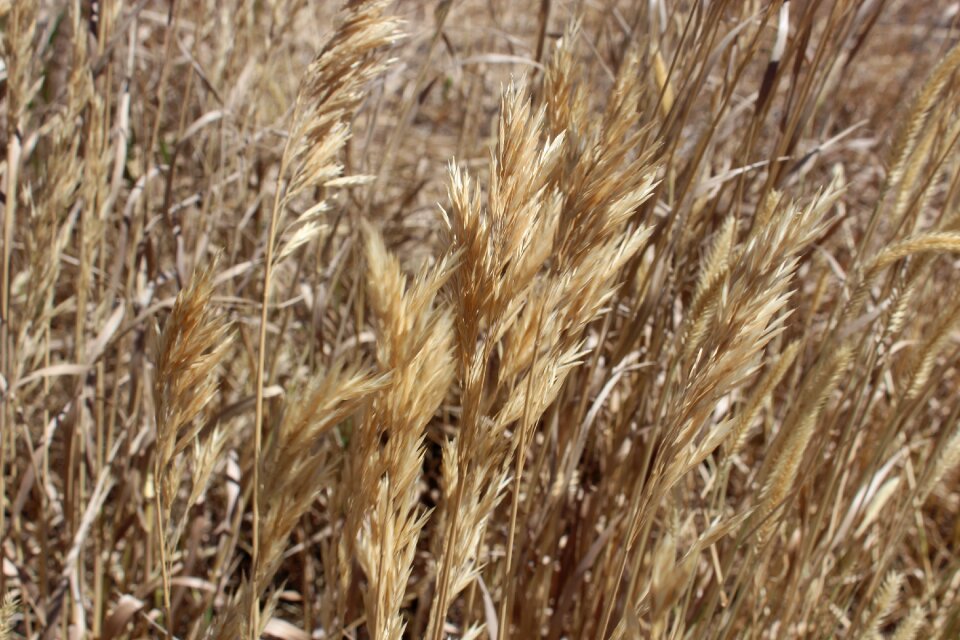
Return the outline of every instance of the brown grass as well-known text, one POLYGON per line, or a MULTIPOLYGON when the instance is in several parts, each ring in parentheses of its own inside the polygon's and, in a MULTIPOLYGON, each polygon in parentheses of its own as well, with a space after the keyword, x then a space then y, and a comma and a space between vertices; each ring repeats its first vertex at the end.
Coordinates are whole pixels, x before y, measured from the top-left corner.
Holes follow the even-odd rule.
POLYGON ((0 0, 0 135, 3 196, 0 262, 0 593, 0 638, 369 638, 721 639, 737 638, 954 638, 960 636, 960 332, 960 125, 958 11, 932 0, 543 2, 366 0, 326 3, 0 0))

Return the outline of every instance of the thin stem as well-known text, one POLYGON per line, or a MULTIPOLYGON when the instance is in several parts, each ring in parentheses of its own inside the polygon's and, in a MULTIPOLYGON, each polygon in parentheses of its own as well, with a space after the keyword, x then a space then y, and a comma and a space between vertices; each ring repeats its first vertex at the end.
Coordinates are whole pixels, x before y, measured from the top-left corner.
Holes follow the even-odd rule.
POLYGON ((532 395, 532 385, 535 374, 542 333, 543 308, 538 309, 537 331, 534 343, 534 353, 527 381, 527 386, 523 414, 521 421, 517 456, 515 460, 515 466, 514 489, 512 498, 511 515, 504 573, 504 581, 503 585, 505 594, 501 604, 498 640, 506 640, 510 636, 508 619, 515 583, 510 577, 513 557, 521 487, 530 427, 530 402, 532 395))
MULTIPOLYGON (((12 384, 11 375, 11 343, 9 306, 11 277, 11 256, 17 204, 17 184, 21 150, 20 135, 15 122, 11 121, 8 127, 7 162, 6 173, 6 206, 3 224, 2 275, 0 294, 0 363, 3 375, 8 385, 12 384)), ((0 492, 6 497, 6 464, 8 431, 12 443, 12 407, 8 392, 3 393, 3 406, 0 412, 0 492)), ((0 509, 0 532, 6 532, 5 509, 0 509)), ((5 576, 0 571, 0 590, 5 589, 5 576)), ((13 23, 17 24, 18 17, 14 16, 13 23)))
MULTIPOLYGON (((265 375, 265 356, 269 302, 273 271, 273 260, 278 222, 282 205, 283 180, 286 170, 290 138, 288 138, 281 161, 274 202, 270 218, 267 243, 265 248, 263 289, 259 332, 256 381, 256 402, 254 436, 253 485, 252 494, 253 508, 252 521, 252 576, 256 583, 260 567, 260 473, 265 375)), ((259 597, 253 597, 251 601, 249 614, 251 640, 257 640, 259 624, 259 597)))
POLYGON ((171 615, 170 583, 165 539, 166 529, 161 506, 161 493, 162 489, 161 472, 159 464, 155 464, 154 479, 154 493, 157 529, 163 590, 164 612, 166 620, 165 626, 167 638, 173 639, 173 621, 171 615))

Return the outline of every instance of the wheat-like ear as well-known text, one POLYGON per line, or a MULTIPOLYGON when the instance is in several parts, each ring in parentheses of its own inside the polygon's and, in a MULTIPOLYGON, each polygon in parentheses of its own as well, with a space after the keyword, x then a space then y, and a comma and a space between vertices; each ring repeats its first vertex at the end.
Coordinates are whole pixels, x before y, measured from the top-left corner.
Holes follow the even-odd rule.
POLYGON ((878 637, 878 631, 897 603, 904 580, 903 574, 897 571, 892 571, 887 574, 881 587, 874 598, 862 628, 862 633, 860 637, 869 638, 878 637))
POLYGON ((914 605, 906 616, 899 624, 891 640, 914 640, 917 636, 924 623, 925 613, 924 608, 919 605, 914 605))
POLYGON ((941 358, 951 338, 951 333, 960 319, 960 299, 939 315, 925 333, 923 341, 913 356, 912 365, 905 380, 906 384, 904 394, 907 399, 916 399, 927 386, 937 358, 941 358))
POLYGON ((926 501, 930 494, 946 475, 960 464, 960 428, 956 428, 953 434, 944 442, 934 458, 928 465, 927 472, 917 491, 917 503, 921 504, 926 501))
POLYGON ((303 515, 314 503, 315 498, 329 483, 333 469, 329 456, 329 447, 323 446, 322 438, 334 427, 348 418, 386 386, 389 377, 375 375, 360 367, 336 363, 328 370, 318 375, 302 388, 292 392, 270 445, 265 454, 263 478, 264 509, 262 514, 259 556, 261 561, 253 575, 243 582, 231 604, 219 617, 209 632, 209 636, 221 640, 239 637, 242 630, 261 629, 269 619, 268 613, 274 602, 270 597, 261 605, 283 558, 291 533, 303 515), (259 614, 249 615, 254 608, 259 614))
POLYGON ((741 412, 734 420, 730 433, 726 455, 732 456, 739 452, 744 445, 750 425, 762 406, 770 397, 774 389, 779 383, 796 358, 801 346, 800 342, 793 342, 780 353, 775 364, 764 376, 756 386, 741 412))
MULTIPOLYGON (((888 177, 888 185, 896 187, 901 184, 904 174, 909 168, 909 161, 918 140, 926 130, 925 125, 943 90, 960 62, 960 45, 955 45, 932 70, 911 104, 907 115, 902 121, 890 149, 891 168, 888 177)), ((921 157, 915 161, 922 161, 921 157)))
MULTIPOLYGON (((289 176, 280 175, 287 180, 276 215, 282 217, 287 205, 306 190, 315 187, 326 189, 367 183, 370 178, 363 176, 342 177, 343 168, 339 157, 350 135, 350 121, 363 102, 366 86, 386 68, 384 49, 402 37, 398 20, 383 13, 388 3, 384 0, 350 1, 342 9, 333 35, 307 70, 297 98, 294 120, 280 167, 289 171, 289 176)), ((275 260, 279 262, 315 237, 320 230, 327 204, 321 201, 308 209, 284 228, 275 260)))
POLYGON ((371 401, 351 441, 346 478, 340 486, 351 492, 341 540, 342 556, 355 555, 369 583, 364 599, 368 628, 373 638, 400 640, 406 626, 401 610, 411 572, 420 532, 429 516, 418 505, 426 426, 450 388, 455 370, 452 351, 453 327, 449 310, 434 301, 438 291, 450 275, 456 262, 446 259, 410 279, 401 272, 399 262, 387 250, 382 237, 371 225, 364 225, 364 244, 367 267, 367 289, 375 320, 379 366, 391 376, 389 385, 371 401))
POLYGON ((940 231, 933 231, 912 236, 887 247, 876 256, 866 270, 867 274, 874 275, 883 269, 900 260, 912 255, 926 253, 951 252, 960 252, 960 232, 940 231))
MULTIPOLYGON (((323 201, 312 206, 280 234, 281 240, 278 245, 280 223, 288 204, 308 188, 327 188, 350 183, 356 179, 342 180, 339 158, 348 138, 350 121, 362 102, 364 86, 383 69, 382 49, 398 38, 397 22, 384 14, 386 0, 350 0, 341 9, 333 35, 317 56, 305 75, 298 94, 290 133, 281 158, 272 210, 269 219, 264 261, 263 286, 256 369, 256 408, 254 424, 253 523, 253 554, 254 574, 260 574, 260 473, 263 421, 263 393, 265 382, 268 313, 275 264, 315 237, 322 225, 322 214, 326 206, 323 201)), ((250 629, 259 629, 259 605, 251 598, 250 629)))
POLYGON ((18 600, 12 592, 8 592, 4 596, 3 602, 0 605, 0 640, 11 640, 14 620, 18 605, 18 600))
POLYGON ((211 266, 199 270, 178 296, 160 337, 155 386, 157 397, 156 409, 158 462, 162 467, 193 444, 196 435, 203 426, 194 420, 216 393, 216 380, 211 374, 229 346, 225 339, 229 332, 229 324, 217 312, 212 303, 212 276, 216 261, 211 266))
POLYGON ((178 296, 160 337, 156 368, 155 397, 156 440, 154 458, 154 479, 156 496, 157 526, 166 608, 169 620, 170 612, 169 555, 176 548, 191 500, 196 500, 211 470, 223 441, 218 437, 207 437, 203 442, 212 443, 205 455, 195 456, 194 461, 201 466, 193 469, 192 488, 179 525, 168 531, 174 501, 186 468, 186 462, 181 454, 194 449, 203 424, 198 418, 217 392, 217 380, 214 371, 229 347, 229 324, 217 312, 212 303, 212 276, 216 263, 215 259, 210 266, 198 270, 178 296))
MULTIPOLYGON (((568 153, 572 155, 583 151, 581 133, 581 129, 588 121, 588 102, 586 93, 577 75, 578 68, 575 57, 575 46, 582 27, 578 21, 573 21, 567 24, 563 36, 556 44, 546 70, 544 81, 544 97, 546 104, 546 120, 549 133, 554 137, 565 135, 572 146, 568 153)), ((561 170, 568 168, 561 166, 561 170)))
POLYGON ((640 58, 631 51, 619 72, 599 123, 593 127, 579 126, 578 139, 569 141, 564 148, 563 173, 554 174, 564 181, 556 184, 564 198, 558 237, 557 260, 559 265, 582 263, 588 259, 588 253, 616 236, 641 205, 651 196, 656 185, 655 165, 652 161, 654 146, 646 143, 649 133, 648 128, 639 126, 638 109, 641 95, 640 58))
POLYGON ((731 216, 724 221, 722 226, 715 235, 705 256, 702 265, 693 298, 690 303, 690 310, 689 315, 696 317, 701 315, 704 305, 703 301, 711 290, 715 289, 717 285, 730 267, 730 260, 737 231, 737 222, 735 217, 731 216))
POLYGON ((269 501, 265 510, 261 552, 264 563, 255 580, 261 596, 266 589, 280 559, 290 533, 302 514, 311 506, 314 497, 327 485, 325 481, 331 471, 326 448, 319 446, 320 440, 329 430, 355 413, 385 388, 389 378, 384 375, 376 375, 360 367, 349 367, 336 363, 329 371, 319 376, 304 389, 294 393, 277 430, 276 436, 265 456, 270 468, 264 472, 264 494, 269 501))
POLYGON ((729 270, 737 227, 735 218, 731 216, 725 222, 714 238, 704 258, 695 292, 684 322, 690 326, 684 330, 685 357, 689 358, 700 345, 703 337, 709 326, 713 322, 717 309, 718 301, 723 293, 725 278, 729 270))
POLYGON ((779 520, 775 517, 768 518, 773 511, 781 507, 784 500, 793 486, 798 474, 808 446, 814 433, 820 413, 839 382, 842 375, 849 365, 854 353, 849 346, 844 346, 832 355, 819 371, 814 371, 801 393, 792 415, 785 420, 780 441, 772 447, 772 463, 766 476, 759 495, 758 509, 753 522, 763 522, 758 532, 758 539, 762 542, 768 541, 771 533, 778 526, 779 520))
POLYGON ((523 297, 532 290, 552 246, 552 233, 559 214, 559 198, 549 182, 562 151, 562 137, 541 142, 545 111, 533 109, 524 91, 513 85, 502 94, 497 145, 490 162, 490 181, 485 207, 479 191, 459 169, 451 166, 449 230, 452 249, 460 255, 461 265, 452 279, 460 373, 462 416, 453 459, 444 458, 445 500, 438 550, 436 596, 431 607, 427 637, 442 638, 446 615, 452 599, 472 581, 476 574, 478 544, 482 541, 488 517, 503 494, 509 445, 504 434, 505 423, 490 415, 500 387, 487 388, 489 366, 498 342, 516 322, 525 301, 523 297))
POLYGON ((842 318, 847 321, 860 312, 868 297, 873 280, 885 269, 901 260, 912 256, 942 253, 960 253, 960 232, 944 231, 929 231, 915 234, 891 244, 872 256, 864 265, 859 280, 844 309, 842 318))

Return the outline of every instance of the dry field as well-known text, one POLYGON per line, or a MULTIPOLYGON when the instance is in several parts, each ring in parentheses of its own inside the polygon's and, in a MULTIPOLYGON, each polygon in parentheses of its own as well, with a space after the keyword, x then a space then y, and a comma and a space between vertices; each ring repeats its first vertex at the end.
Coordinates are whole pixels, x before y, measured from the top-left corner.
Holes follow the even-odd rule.
POLYGON ((956 639, 960 632, 960 2, 933 0, 0 0, 0 398, 0 639, 376 639, 956 639))

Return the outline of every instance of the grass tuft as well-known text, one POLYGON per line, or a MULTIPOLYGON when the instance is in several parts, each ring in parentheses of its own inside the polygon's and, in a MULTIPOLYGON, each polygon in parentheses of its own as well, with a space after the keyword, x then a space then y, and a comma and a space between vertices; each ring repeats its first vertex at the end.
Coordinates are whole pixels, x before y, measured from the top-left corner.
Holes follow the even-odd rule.
POLYGON ((345 0, 341 3, 0 0, 0 584, 0 638, 213 638, 496 639, 960 638, 960 475, 960 262, 960 52, 956 10, 933 0, 847 0, 843 2, 622 0, 600 3, 345 0))

